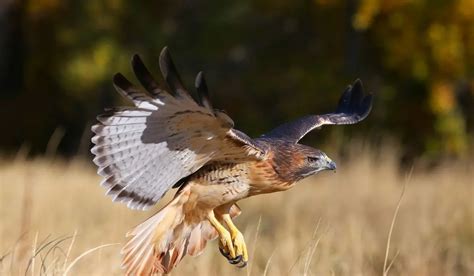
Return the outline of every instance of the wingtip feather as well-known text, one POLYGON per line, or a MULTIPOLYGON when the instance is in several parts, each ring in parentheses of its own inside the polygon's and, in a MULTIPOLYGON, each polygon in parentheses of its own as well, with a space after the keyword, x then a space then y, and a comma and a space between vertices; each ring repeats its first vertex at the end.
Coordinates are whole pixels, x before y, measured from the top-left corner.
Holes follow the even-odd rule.
POLYGON ((115 88, 120 92, 126 92, 130 87, 131 89, 132 85, 130 81, 122 74, 120 73, 115 73, 113 77, 113 83, 115 88), (120 91, 121 90, 123 91, 120 91))
POLYGON ((135 54, 133 57, 131 62, 132 68, 137 78, 144 88, 150 93, 155 96, 164 96, 164 91, 159 88, 159 84, 157 83, 139 55, 135 54))
POLYGON ((172 59, 169 51, 167 47, 164 47, 160 55, 159 60, 160 69, 162 73, 163 77, 172 91, 178 96, 185 98, 190 97, 183 84, 180 76, 172 59))
POLYGON ((139 60, 140 58, 140 57, 138 53, 134 53, 132 56, 132 61, 138 58, 139 60))
POLYGON ((360 78, 357 78, 354 82, 354 86, 357 86, 355 85, 360 86, 361 86, 362 88, 363 84, 360 78))
POLYGON ((164 78, 166 79, 168 77, 169 73, 170 60, 171 60, 169 51, 167 46, 165 46, 162 50, 159 57, 159 66, 164 78))
POLYGON ((204 75, 203 71, 199 71, 197 75, 196 76, 195 82, 195 86, 198 90, 200 86, 201 87, 202 84, 204 79, 204 75))
POLYGON ((197 91, 198 97, 198 101, 199 105, 203 106, 211 110, 213 110, 212 104, 211 103, 209 97, 208 89, 206 81, 204 77, 204 74, 201 70, 197 75, 195 81, 195 86, 197 91))

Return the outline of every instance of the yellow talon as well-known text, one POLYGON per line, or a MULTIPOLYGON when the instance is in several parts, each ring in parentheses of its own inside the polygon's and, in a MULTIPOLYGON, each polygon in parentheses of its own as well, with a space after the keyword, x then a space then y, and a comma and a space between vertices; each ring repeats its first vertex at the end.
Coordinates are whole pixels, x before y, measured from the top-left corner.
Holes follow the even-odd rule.
POLYGON ((239 266, 244 267, 248 261, 248 253, 245 241, 243 235, 233 223, 233 222, 229 214, 226 214, 222 216, 225 222, 229 228, 231 237, 235 251, 236 256, 242 256, 242 258, 239 266))
POLYGON ((208 215, 208 219, 211 224, 215 228, 218 233, 220 238, 220 242, 219 245, 221 249, 225 252, 229 254, 230 258, 235 259, 236 255, 233 242, 232 241, 232 236, 226 228, 216 219, 213 211, 211 211, 208 215))

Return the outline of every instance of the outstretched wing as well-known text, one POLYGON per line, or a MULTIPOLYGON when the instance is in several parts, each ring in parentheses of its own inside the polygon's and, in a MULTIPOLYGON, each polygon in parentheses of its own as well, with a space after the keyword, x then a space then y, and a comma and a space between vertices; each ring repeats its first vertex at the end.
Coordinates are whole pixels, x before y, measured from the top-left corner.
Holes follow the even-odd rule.
POLYGON ((362 83, 360 80, 356 80, 354 84, 346 89, 340 98, 338 106, 335 112, 321 115, 311 115, 300 118, 294 121, 283 124, 263 135, 265 137, 278 138, 293 141, 296 143, 301 139, 309 132, 324 125, 331 125, 354 124, 359 122, 366 118, 370 112, 372 107, 372 96, 371 94, 364 96, 362 83))
POLYGON ((199 95, 199 101, 195 102, 183 85, 169 54, 168 50, 164 47, 159 61, 162 74, 173 94, 161 89, 137 55, 132 58, 132 67, 139 81, 150 94, 145 93, 136 88, 120 73, 115 75, 113 81, 117 91, 133 102, 134 107, 125 107, 112 109, 97 117, 99 123, 93 126, 92 130, 95 134, 91 141, 96 145, 90 150, 95 156, 94 161, 98 167, 98 174, 104 177, 101 184, 108 189, 107 194, 113 196, 113 200, 127 203, 131 209, 145 209, 153 205, 177 182, 195 172, 207 163, 213 161, 242 162, 248 160, 262 159, 265 155, 265 150, 256 145, 247 135, 233 128, 233 121, 224 113, 213 109, 207 95, 207 88, 202 73, 198 74, 196 84, 199 95))

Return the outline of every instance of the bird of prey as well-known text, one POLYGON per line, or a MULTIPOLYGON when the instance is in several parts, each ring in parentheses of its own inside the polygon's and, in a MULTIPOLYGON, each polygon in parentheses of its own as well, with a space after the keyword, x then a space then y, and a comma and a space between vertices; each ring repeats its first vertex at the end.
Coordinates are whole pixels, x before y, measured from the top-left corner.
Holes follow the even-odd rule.
POLYGON ((233 120, 222 111, 214 108, 209 100, 207 86, 203 73, 198 73, 195 82, 197 97, 193 98, 182 82, 168 51, 165 46, 159 57, 159 65, 164 79, 169 89, 165 89, 156 82, 138 55, 133 56, 131 63, 134 73, 145 90, 134 87, 120 72, 114 76, 113 82, 117 91, 132 102, 134 106, 109 109, 97 117, 98 123, 91 128, 94 133, 92 152, 95 156, 94 161, 103 180, 101 184, 114 201, 126 203, 129 208, 144 210, 154 205, 172 188, 177 189, 173 199, 157 213, 127 233, 128 240, 121 252, 123 256, 122 265, 128 275, 166 274, 174 268, 186 254, 193 256, 200 254, 208 241, 218 238, 220 251, 231 263, 243 268, 249 260, 244 237, 231 220, 242 212, 235 202, 251 196, 287 190, 300 180, 324 170, 335 170, 337 165, 321 150, 297 143, 307 133, 324 125, 355 124, 366 118, 372 108, 372 95, 364 95, 362 83, 358 80, 344 91, 335 112, 322 115, 311 115, 286 123, 255 139, 234 128, 233 120))

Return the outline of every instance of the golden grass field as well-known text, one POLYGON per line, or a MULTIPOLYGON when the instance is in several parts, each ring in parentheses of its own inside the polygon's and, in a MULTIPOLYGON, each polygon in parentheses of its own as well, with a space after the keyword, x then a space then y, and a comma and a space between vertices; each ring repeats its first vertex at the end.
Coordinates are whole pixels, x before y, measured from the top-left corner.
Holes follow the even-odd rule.
MULTIPOLYGON (((388 275, 474 275, 474 162, 449 161, 429 170, 418 164, 414 165, 411 174, 398 169, 395 153, 389 149, 383 152, 359 149, 338 163, 338 173, 324 172, 300 183, 290 191, 246 199, 240 203, 243 213, 235 222, 245 234, 251 257, 247 268, 239 269, 232 266, 219 254, 216 240, 208 245, 204 254, 198 257, 186 257, 171 275, 383 275, 383 270, 392 262, 388 275), (388 256, 385 261, 388 232, 405 182, 406 187, 393 229, 388 256)), ((21 158, 2 158, 0 164, 0 275, 63 275, 66 271, 70 275, 120 275, 120 243, 124 243, 124 233, 159 208, 145 212, 130 210, 120 204, 112 203, 99 185, 100 179, 90 161, 77 159, 68 161, 39 158, 28 160, 21 158)))

